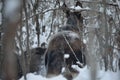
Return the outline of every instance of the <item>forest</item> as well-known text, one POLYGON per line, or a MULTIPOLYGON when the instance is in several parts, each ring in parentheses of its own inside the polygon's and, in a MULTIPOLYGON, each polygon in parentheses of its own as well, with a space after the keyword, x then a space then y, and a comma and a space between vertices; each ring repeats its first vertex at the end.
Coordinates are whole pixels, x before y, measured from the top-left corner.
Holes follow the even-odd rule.
POLYGON ((90 79, 85 80, 104 80, 102 79, 97 79, 97 73, 98 69, 105 71, 105 72, 110 71, 116 73, 117 71, 120 75, 120 0, 0 0, 0 80, 19 80, 23 75, 24 79, 23 80, 28 80, 26 74, 36 72, 37 75, 46 76, 49 72, 58 75, 62 74, 67 80, 74 80, 73 73, 80 73, 71 67, 73 65, 77 65, 82 71, 82 67, 87 67, 88 70, 90 70, 90 79), (65 67, 65 71, 62 72, 63 65, 65 67))

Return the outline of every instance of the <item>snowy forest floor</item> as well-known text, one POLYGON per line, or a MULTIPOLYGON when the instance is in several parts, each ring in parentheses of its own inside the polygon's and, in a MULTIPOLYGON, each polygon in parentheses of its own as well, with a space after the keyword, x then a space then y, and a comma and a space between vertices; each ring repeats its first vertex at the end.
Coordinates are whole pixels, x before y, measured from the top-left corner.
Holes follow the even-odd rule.
MULTIPOLYGON (((103 70, 97 70, 97 79, 95 80, 120 80, 120 71, 114 72, 110 71, 106 71, 106 72, 103 70)), ((46 78, 40 75, 36 75, 32 73, 28 73, 30 74, 27 74, 27 80, 67 80, 61 75, 51 78, 46 78)), ((78 76, 72 80, 91 80, 90 77, 90 70, 86 67, 85 67, 81 69, 77 67, 76 67, 80 72, 78 76)), ((24 80, 23 76, 21 79, 18 80, 24 80)))

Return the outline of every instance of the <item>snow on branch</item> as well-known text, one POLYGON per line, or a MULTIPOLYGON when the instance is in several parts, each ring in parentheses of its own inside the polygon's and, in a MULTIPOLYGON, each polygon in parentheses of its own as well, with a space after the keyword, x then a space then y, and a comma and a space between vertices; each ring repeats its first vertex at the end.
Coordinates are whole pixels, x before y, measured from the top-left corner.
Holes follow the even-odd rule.
MULTIPOLYGON (((66 10, 70 10, 72 12, 77 12, 90 11, 98 13, 103 13, 103 11, 99 10, 101 11, 97 10, 94 10, 88 7, 84 8, 83 8, 79 6, 72 6, 68 8, 66 8, 66 10)), ((64 10, 64 8, 62 8, 62 6, 58 8, 53 8, 45 10, 41 12, 39 12, 27 18, 29 19, 39 14, 42 15, 40 14, 44 14, 50 11, 59 10, 64 10)), ((108 5, 117 6, 120 8, 120 1, 116 0, 118 1, 116 3, 112 2, 108 2, 110 3, 107 2, 106 4, 108 5)), ((90 3, 103 4, 103 2, 101 1, 81 1, 79 2, 86 3, 90 3)), ((23 22, 25 20, 24 18, 23 22)), ((108 15, 109 15, 109 14, 108 13, 108 15)))
MULTIPOLYGON (((120 5, 120 1, 118 0, 116 1, 118 2, 106 2, 106 5, 119 6, 120 6, 119 3, 120 5)), ((85 0, 79 2, 86 3, 94 3, 99 4, 103 4, 103 2, 101 1, 83 1, 85 0)))
MULTIPOLYGON (((79 6, 75 7, 73 6, 69 8, 72 12, 76 12, 89 11, 93 11, 93 10, 88 7, 84 8, 82 8, 79 6)), ((95 12, 99 12, 100 11, 95 11, 94 9, 95 12)))
MULTIPOLYGON (((73 5, 71 8, 67 8, 71 11, 76 12, 89 11, 94 11, 100 13, 99 11, 93 10, 88 7, 84 8, 78 7, 73 8, 73 5)), ((28 18, 28 19, 32 18, 37 15, 40 14, 44 14, 50 11, 59 10, 64 10, 61 8, 54 8, 52 9, 48 9, 42 12, 39 12, 29 17, 28 18)), ((25 21, 25 18, 22 20, 25 21)))

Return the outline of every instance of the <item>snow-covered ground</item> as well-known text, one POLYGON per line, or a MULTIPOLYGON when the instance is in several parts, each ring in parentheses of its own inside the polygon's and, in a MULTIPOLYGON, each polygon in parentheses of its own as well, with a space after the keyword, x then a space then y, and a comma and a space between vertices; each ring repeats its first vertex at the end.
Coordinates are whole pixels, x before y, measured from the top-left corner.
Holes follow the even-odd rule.
MULTIPOLYGON (((105 72, 104 70, 98 70, 97 73, 97 79, 95 80, 120 80, 120 71, 116 72, 109 71, 105 72)), ((27 80, 67 80, 61 75, 51 78, 47 78, 43 77, 40 75, 36 75, 32 73, 28 73, 30 74, 27 74, 27 80)), ((75 78, 73 79, 76 80, 91 80, 90 77, 90 70, 86 67, 81 69, 77 67, 76 67, 80 72, 78 76, 75 78)), ((20 80, 24 80, 23 76, 20 80)))

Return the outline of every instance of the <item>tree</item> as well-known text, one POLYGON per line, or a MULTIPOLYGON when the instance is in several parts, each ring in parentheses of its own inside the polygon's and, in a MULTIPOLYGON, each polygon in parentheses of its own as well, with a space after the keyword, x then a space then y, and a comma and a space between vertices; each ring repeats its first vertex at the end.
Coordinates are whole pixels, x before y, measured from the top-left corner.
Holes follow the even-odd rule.
POLYGON ((2 26, 3 30, 2 31, 3 35, 2 38, 2 42, 3 56, 4 56, 3 59, 2 65, 3 65, 2 69, 3 69, 2 73, 3 75, 3 79, 6 80, 11 80, 18 79, 16 77, 17 72, 16 68, 17 68, 16 64, 17 64, 15 55, 14 54, 15 45, 13 44, 15 44, 14 41, 15 43, 14 39, 17 31, 18 25, 20 22, 20 18, 19 14, 20 10, 20 7, 18 6, 11 7, 11 11, 7 10, 8 7, 10 7, 6 5, 11 3, 8 2, 10 1, 3 0, 5 1, 2 1, 3 4, 2 17, 3 22, 2 20, 2 26), (17 9, 19 11, 14 11, 17 9), (12 17, 13 15, 14 17, 14 18, 12 17))
MULTIPOLYGON (((2 3, 2 10, 1 8, 2 16, 2 20, 0 28, 0 74, 2 69, 1 67, 3 63, 4 65, 4 66, 8 65, 12 67, 5 67, 9 72, 5 71, 5 69, 4 68, 4 72, 10 74, 13 67, 17 67, 15 65, 11 66, 12 64, 16 63, 14 52, 15 50, 17 54, 21 54, 22 55, 22 59, 21 63, 23 72, 24 72, 24 77, 29 71, 29 66, 31 58, 31 48, 36 47, 40 47, 42 43, 48 43, 48 41, 51 36, 51 35, 56 33, 58 28, 61 27, 66 24, 66 16, 63 12, 62 9, 63 11, 62 3, 66 3, 70 10, 75 10, 70 7, 73 6, 78 1, 81 3, 83 8, 77 11, 80 11, 83 17, 83 25, 80 36, 81 36, 81 40, 86 42, 87 49, 87 54, 88 56, 94 56, 94 60, 91 59, 91 57, 90 58, 90 63, 89 61, 88 63, 89 68, 91 65, 95 71, 97 66, 94 66, 97 62, 101 68, 104 67, 106 72, 108 70, 116 71, 119 68, 113 64, 116 58, 116 63, 114 64, 118 65, 118 62, 120 58, 120 47, 120 27, 119 29, 120 23, 120 15, 119 17, 120 11, 120 6, 117 2, 119 1, 117 0, 112 0, 114 1, 108 0, 98 0, 100 1, 92 0, 86 1, 76 0, 23 0, 19 2, 24 6, 18 7, 18 6, 11 11, 7 10, 6 8, 7 6, 8 8, 7 3, 14 0, 1 0, 0 3, 2 3), (23 51, 27 51, 27 59, 26 57, 25 59, 26 55, 23 51), (9 64, 4 64, 4 63, 8 62, 9 64), (93 61, 97 61, 93 64, 94 62, 93 61)), ((14 77, 16 71, 10 75, 6 75, 11 79, 13 75, 14 77)))

